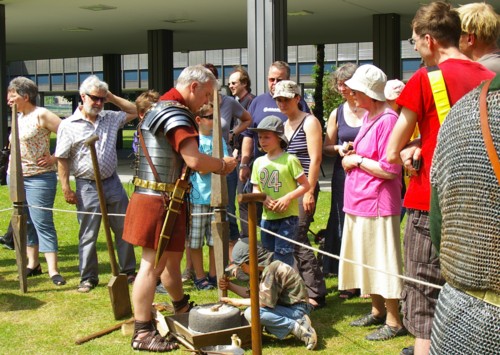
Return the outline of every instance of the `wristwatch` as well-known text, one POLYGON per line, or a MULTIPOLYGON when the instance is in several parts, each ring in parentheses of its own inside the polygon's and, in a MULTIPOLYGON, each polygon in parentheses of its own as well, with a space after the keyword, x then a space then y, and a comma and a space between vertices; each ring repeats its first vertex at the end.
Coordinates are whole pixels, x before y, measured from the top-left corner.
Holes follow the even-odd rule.
POLYGON ((245 164, 243 163, 239 165, 240 170, 241 169, 247 167, 249 167, 248 164, 245 164))
POLYGON ((357 160, 357 165, 358 169, 360 167, 362 163, 364 158, 363 156, 359 156, 357 160))

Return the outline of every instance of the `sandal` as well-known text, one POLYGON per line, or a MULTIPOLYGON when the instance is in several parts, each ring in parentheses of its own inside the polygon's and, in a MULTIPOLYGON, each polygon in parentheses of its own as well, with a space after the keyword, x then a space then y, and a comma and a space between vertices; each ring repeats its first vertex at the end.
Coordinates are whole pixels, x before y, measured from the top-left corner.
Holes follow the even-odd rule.
POLYGON ((181 300, 177 301, 172 301, 172 304, 174 308, 174 314, 184 313, 188 313, 192 308, 196 306, 196 305, 193 301, 189 302, 190 296, 186 293, 181 300), (187 310, 183 312, 179 312, 185 308, 187 306, 188 306, 187 310))
POLYGON ((134 283, 137 276, 137 273, 133 272, 128 274, 127 275, 127 281, 129 285, 132 285, 134 283))
POLYGON ((66 284, 66 281, 60 274, 56 274, 50 277, 55 286, 61 286, 66 284))
POLYGON ((136 333, 134 337, 131 342, 131 345, 134 350, 143 350, 153 352, 166 352, 178 349, 179 345, 174 342, 169 342, 164 338, 155 330, 150 330, 152 331, 148 331, 146 335, 139 339, 137 336, 141 333, 136 333))
POLYGON ((198 279, 194 278, 194 285, 197 290, 210 290, 215 289, 215 286, 211 283, 207 277, 206 277, 198 279))
POLYGON ((320 296, 322 297, 310 298, 309 299, 309 303, 312 307, 313 312, 314 311, 322 308, 326 306, 326 300, 324 296, 320 296), (314 302, 311 302, 312 301, 314 302))
POLYGON ((351 299, 360 295, 360 290, 358 289, 354 289, 352 290, 342 290, 339 295, 340 298, 343 299, 351 299))
POLYGON ((215 275, 216 276, 211 276, 208 274, 207 273, 207 278, 209 283, 215 287, 213 288, 217 288, 217 276, 215 275))
POLYGON ((96 282, 95 284, 89 280, 83 280, 79 285, 77 289, 78 292, 83 293, 87 293, 91 291, 97 284, 96 282))
POLYGON ((27 277, 31 277, 41 275, 42 273, 41 265, 39 264, 33 269, 29 268, 25 269, 27 270, 27 277))
POLYGON ((390 325, 385 324, 372 333, 366 336, 365 339, 369 340, 370 341, 381 341, 388 340, 395 337, 406 335, 408 334, 408 332, 405 327, 398 328, 389 326, 390 325))

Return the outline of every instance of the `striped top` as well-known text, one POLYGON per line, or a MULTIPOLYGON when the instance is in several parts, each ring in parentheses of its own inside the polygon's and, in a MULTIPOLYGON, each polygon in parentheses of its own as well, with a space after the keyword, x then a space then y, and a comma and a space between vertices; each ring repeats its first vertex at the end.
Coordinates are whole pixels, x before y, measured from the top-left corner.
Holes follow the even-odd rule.
POLYGON ((302 121, 299 126, 295 131, 289 141, 289 144, 287 148, 287 152, 295 155, 299 160, 304 170, 304 173, 308 176, 310 164, 310 158, 308 150, 307 143, 306 134, 304 130, 304 123, 308 116, 306 116, 302 121))

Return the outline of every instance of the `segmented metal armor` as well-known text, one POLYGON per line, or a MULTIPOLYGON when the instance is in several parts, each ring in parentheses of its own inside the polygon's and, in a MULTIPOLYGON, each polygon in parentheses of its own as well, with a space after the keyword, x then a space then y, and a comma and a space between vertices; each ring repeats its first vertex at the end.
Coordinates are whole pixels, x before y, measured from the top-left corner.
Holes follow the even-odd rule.
MULTIPOLYGON (((193 115, 187 107, 175 101, 158 101, 146 115, 140 127, 144 142, 150 156, 151 160, 157 171, 162 183, 173 184, 180 177, 182 168, 184 163, 181 156, 173 150, 169 142, 165 139, 165 135, 171 130, 179 126, 196 127, 193 115)), ((155 181, 155 177, 151 168, 140 145, 139 146, 138 160, 136 168, 136 177, 143 181, 150 182, 152 186, 155 181)), ((153 188, 147 188, 137 185, 135 190, 137 193, 158 195, 162 193, 158 190, 153 188)))

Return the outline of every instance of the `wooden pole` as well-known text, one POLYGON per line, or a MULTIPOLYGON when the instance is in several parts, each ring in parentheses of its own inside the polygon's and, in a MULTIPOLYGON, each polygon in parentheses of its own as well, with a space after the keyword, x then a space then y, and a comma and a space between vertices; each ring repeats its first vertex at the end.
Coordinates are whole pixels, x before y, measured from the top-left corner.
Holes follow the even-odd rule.
POLYGON ((27 251, 26 247, 27 217, 25 210, 26 206, 26 201, 20 152, 19 133, 17 115, 17 105, 12 105, 11 136, 11 157, 9 171, 10 169, 10 198, 13 204, 13 213, 11 218, 16 256, 16 261, 18 268, 18 273, 21 293, 27 293, 27 251))
POLYGON ((133 323, 134 321, 134 317, 133 317, 129 319, 116 324, 116 325, 110 327, 92 334, 76 340, 75 343, 76 345, 80 345, 91 340, 95 339, 100 337, 111 333, 122 328, 122 325, 127 324, 133 323))
MULTIPOLYGON (((212 235, 214 244, 214 249, 216 273, 218 281, 224 277, 225 268, 228 264, 229 234, 229 223, 227 220, 227 215, 226 208, 228 204, 228 196, 226 176, 214 174, 211 175, 211 206, 214 210, 214 219, 211 224, 212 235)), ((216 158, 223 158, 222 129, 221 124, 219 94, 217 90, 214 90, 213 97, 213 145, 212 156, 216 158)), ((218 287, 218 295, 219 299, 227 296, 227 290, 222 291, 218 287)))
POLYGON ((262 355, 261 327, 260 319, 259 284, 259 276, 257 250, 257 227, 256 223, 257 219, 257 213, 256 202, 263 202, 267 196, 263 193, 253 193, 249 194, 242 194, 238 195, 238 203, 248 203, 248 223, 249 245, 250 292, 251 306, 251 328, 252 350, 252 354, 257 355, 262 355))

